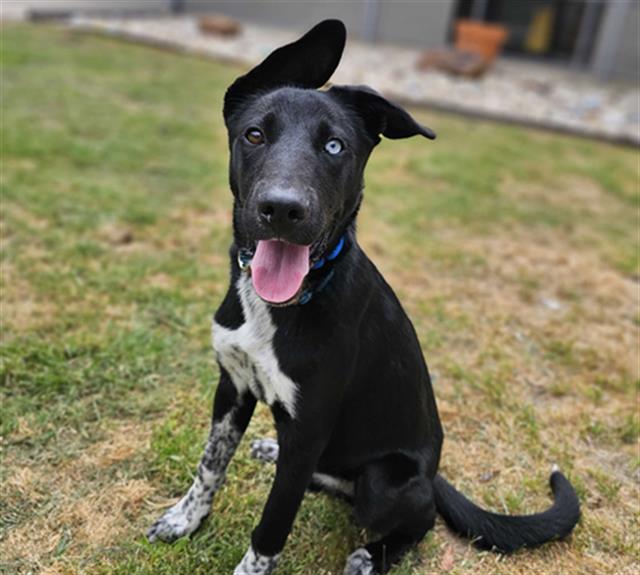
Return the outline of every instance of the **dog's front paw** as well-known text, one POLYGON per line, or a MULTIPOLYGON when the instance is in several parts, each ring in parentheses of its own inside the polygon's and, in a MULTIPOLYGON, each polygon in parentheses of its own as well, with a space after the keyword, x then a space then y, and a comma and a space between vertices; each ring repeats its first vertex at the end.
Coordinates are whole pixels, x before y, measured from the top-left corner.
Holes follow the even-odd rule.
POLYGON ((210 504, 197 503, 194 499, 187 496, 167 511, 151 526, 147 532, 147 539, 152 543, 160 540, 169 543, 194 532, 199 526, 210 510, 210 504))
POLYGON ((344 568, 343 575, 376 575, 376 570, 375 570, 371 554, 364 548, 359 548, 348 557, 344 568))
POLYGON ((269 438, 265 438, 261 439, 255 440, 251 443, 251 456, 254 458, 264 462, 272 463, 277 461, 279 452, 278 442, 276 440, 269 438))
POLYGON ((234 575, 270 575, 276 567, 280 555, 268 556, 262 555, 254 551, 252 546, 250 546, 242 560, 237 566, 234 571, 234 575))

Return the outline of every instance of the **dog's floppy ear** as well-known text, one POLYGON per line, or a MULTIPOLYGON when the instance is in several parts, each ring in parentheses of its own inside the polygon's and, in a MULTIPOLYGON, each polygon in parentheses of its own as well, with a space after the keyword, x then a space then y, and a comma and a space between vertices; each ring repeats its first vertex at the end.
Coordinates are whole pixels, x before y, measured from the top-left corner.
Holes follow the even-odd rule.
POLYGON ((329 19, 319 23, 298 40, 275 50, 260 64, 243 76, 239 77, 229 88, 225 94, 223 114, 226 122, 234 112, 238 105, 254 94, 285 86, 290 86, 315 89, 324 85, 334 72, 341 58, 346 39, 346 30, 342 21, 329 19))
POLYGON ((419 135, 432 139, 436 138, 435 132, 430 129, 419 124, 406 110, 384 98, 378 93, 367 86, 334 86, 328 92, 361 116, 369 133, 377 144, 380 135, 393 139, 399 139, 419 135))

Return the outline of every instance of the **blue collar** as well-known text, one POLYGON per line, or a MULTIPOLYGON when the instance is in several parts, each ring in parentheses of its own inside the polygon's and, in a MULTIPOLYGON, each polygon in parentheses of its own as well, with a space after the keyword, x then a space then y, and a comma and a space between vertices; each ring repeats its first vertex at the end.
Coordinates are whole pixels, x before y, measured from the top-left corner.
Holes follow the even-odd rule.
MULTIPOLYGON (((298 305, 305 305, 311 300, 313 296, 324 290, 334 276, 335 269, 331 268, 322 280, 315 286, 304 291, 298 298, 298 305)), ((339 240, 337 244, 330 253, 322 257, 312 265, 311 270, 318 270, 325 266, 326 263, 336 259, 342 251, 345 245, 345 236, 343 235, 339 240)))
POLYGON ((327 255, 317 260, 311 268, 313 270, 319 269, 323 267, 327 261, 331 261, 337 258, 341 252, 344 246, 345 242, 345 236, 342 236, 333 250, 327 255))

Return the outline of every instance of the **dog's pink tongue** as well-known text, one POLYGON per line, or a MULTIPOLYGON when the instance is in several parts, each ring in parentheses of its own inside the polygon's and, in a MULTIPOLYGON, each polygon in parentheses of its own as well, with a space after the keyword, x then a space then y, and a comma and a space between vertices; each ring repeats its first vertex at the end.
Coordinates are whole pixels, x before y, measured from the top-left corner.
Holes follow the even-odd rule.
POLYGON ((309 270, 309 246, 296 245, 277 240, 260 240, 258 244, 251 265, 253 285, 257 293, 262 299, 274 303, 283 303, 295 296, 309 270))

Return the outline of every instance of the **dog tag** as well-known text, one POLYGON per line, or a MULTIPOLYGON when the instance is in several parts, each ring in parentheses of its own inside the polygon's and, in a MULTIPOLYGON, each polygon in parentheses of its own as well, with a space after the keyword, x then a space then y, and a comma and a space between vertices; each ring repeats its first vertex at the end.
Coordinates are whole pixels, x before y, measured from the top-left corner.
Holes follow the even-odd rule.
POLYGON ((238 256, 237 258, 238 264, 241 270, 245 270, 249 268, 251 262, 253 257, 253 253, 249 250, 245 249, 240 249, 238 252, 238 256))

